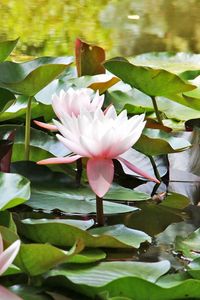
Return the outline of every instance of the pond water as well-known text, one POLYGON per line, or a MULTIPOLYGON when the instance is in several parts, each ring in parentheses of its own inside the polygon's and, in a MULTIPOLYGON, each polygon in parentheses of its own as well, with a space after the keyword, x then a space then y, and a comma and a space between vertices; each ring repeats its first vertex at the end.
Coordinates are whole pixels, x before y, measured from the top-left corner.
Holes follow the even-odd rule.
POLYGON ((73 54, 74 42, 78 36, 88 42, 97 44, 106 49, 108 56, 120 55, 125 56, 131 56, 135 54, 152 51, 183 51, 200 52, 200 34, 199 30, 200 22, 200 1, 196 0, 114 0, 100 0, 95 2, 91 0, 79 0, 75 1, 71 0, 58 1, 52 0, 1 0, 0 9, 0 39, 11 39, 20 37, 20 41, 17 50, 17 54, 22 53, 28 55, 64 55, 73 54))

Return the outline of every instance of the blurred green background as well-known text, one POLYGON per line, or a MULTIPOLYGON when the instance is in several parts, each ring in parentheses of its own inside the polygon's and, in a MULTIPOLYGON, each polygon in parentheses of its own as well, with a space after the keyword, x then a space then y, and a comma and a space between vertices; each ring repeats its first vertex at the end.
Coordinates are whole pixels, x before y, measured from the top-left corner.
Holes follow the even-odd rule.
POLYGON ((15 52, 18 56, 19 53, 29 55, 72 55, 74 52, 74 42, 77 37, 81 38, 88 42, 98 44, 107 50, 107 57, 119 55, 130 56, 140 53, 152 51, 189 51, 197 53, 200 52, 200 0, 194 0, 100 0, 96 1, 92 0, 63 0, 59 1, 53 0, 0 0, 0 40, 13 39, 19 36, 21 39, 15 52))

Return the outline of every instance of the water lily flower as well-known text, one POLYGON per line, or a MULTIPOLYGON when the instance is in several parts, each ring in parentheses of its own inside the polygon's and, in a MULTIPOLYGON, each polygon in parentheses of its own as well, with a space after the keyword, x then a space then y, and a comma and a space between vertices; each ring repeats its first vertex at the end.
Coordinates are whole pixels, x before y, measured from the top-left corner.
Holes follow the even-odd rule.
POLYGON ((157 179, 153 178, 125 159, 123 155, 132 150, 132 145, 134 145, 139 138, 145 125, 144 115, 138 115, 128 119, 126 110, 124 110, 117 116, 114 106, 111 106, 104 112, 99 108, 92 112, 82 109, 78 116, 66 114, 62 114, 61 122, 53 121, 61 134, 57 134, 57 137, 73 154, 67 157, 51 158, 39 161, 38 164, 48 164, 71 163, 83 157, 88 158, 87 165, 87 174, 89 183, 92 189, 98 197, 103 197, 109 189, 114 177, 114 167, 113 160, 116 159, 124 166, 136 173, 156 182, 160 182, 157 179))
MULTIPOLYGON (((17 240, 12 244, 5 250, 3 250, 3 242, 1 234, 0 235, 0 275, 2 275, 8 268, 11 265, 15 258, 20 248, 20 240, 17 240)), ((0 299, 3 300, 22 300, 20 297, 14 294, 10 291, 4 287, 0 285, 0 299)))
MULTIPOLYGON (((81 110, 83 109, 90 112, 94 112, 97 109, 102 107, 104 100, 104 95, 100 96, 98 91, 94 94, 93 90, 89 88, 81 88, 76 90, 72 88, 69 88, 66 92, 63 90, 60 91, 59 95, 55 94, 52 97, 52 106, 56 115, 61 122, 66 115, 74 116, 78 116, 81 110)), ((34 121, 36 122, 34 123, 43 128, 48 129, 52 131, 57 131, 57 129, 56 125, 51 124, 47 124, 39 121, 34 121)))

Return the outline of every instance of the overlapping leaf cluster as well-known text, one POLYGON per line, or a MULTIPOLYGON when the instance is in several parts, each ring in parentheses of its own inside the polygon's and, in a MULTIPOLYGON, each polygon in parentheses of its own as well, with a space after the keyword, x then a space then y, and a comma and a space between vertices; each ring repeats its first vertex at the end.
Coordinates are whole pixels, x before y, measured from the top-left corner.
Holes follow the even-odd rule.
POLYGON ((193 147, 188 140, 176 136, 176 130, 185 130, 185 122, 189 121, 194 128, 200 115, 200 97, 198 83, 199 68, 196 64, 197 56, 158 54, 148 54, 135 57, 130 62, 122 58, 115 58, 104 62, 105 56, 103 49, 77 40, 76 51, 77 70, 72 64, 74 60, 72 57, 43 57, 21 63, 5 61, 17 43, 18 40, 0 43, 0 170, 0 230, 6 248, 19 238, 22 243, 13 266, 8 269, 1 278, 2 283, 26 300, 39 299, 91 299, 150 299, 199 299, 200 280, 199 245, 199 228, 177 237, 177 233, 170 241, 169 257, 164 258, 157 256, 155 262, 147 262, 141 254, 151 249, 152 238, 162 245, 171 223, 179 223, 186 217, 182 212, 189 203, 189 198, 172 192, 164 196, 151 199, 151 192, 142 192, 133 188, 134 177, 122 175, 118 168, 113 186, 105 196, 104 209, 109 224, 100 228, 95 227, 95 198, 87 184, 86 177, 83 173, 83 184, 78 188, 75 181, 76 169, 74 165, 48 167, 36 165, 35 162, 49 157, 69 155, 69 151, 57 140, 53 133, 44 132, 34 124, 33 120, 51 122, 55 117, 51 104, 52 93, 57 93, 62 89, 88 87, 106 94, 106 105, 114 104, 118 112, 125 108, 131 116, 146 112, 147 126, 138 142, 134 145, 136 165, 160 179, 169 171, 166 155, 180 152, 193 147), (172 275, 172 269, 179 273, 172 275))

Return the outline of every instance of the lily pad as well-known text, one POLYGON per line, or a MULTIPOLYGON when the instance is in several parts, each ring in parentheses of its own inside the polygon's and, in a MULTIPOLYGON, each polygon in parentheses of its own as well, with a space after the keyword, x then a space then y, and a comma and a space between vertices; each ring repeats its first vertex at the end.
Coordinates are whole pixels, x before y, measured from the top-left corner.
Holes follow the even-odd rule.
POLYGON ((14 207, 25 202, 26 201, 30 198, 30 184, 29 180, 17 174, 1 173, 0 174, 0 192, 1 196, 0 203, 0 210, 5 210, 9 208, 14 207))
POLYGON ((176 75, 165 70, 161 69, 155 69, 148 67, 139 66, 132 64, 123 58, 114 58, 105 62, 104 65, 107 69, 115 75, 120 78, 126 83, 150 96, 163 96, 167 97, 170 95, 174 95, 195 89, 196 87, 190 84, 183 81, 176 75))
POLYGON ((186 139, 177 137, 173 137, 173 135, 157 129, 145 129, 142 134, 140 138, 134 146, 135 149, 147 155, 153 156, 158 155, 166 154, 170 153, 174 153, 182 151, 190 147, 191 145, 186 139))
POLYGON ((72 256, 79 252, 83 249, 83 243, 79 242, 75 245, 74 245, 70 251, 65 251, 48 244, 22 244, 19 252, 15 260, 15 264, 20 267, 20 269, 31 276, 35 276, 43 273, 47 271, 51 268, 61 263, 65 262, 72 256))
POLYGON ((200 246, 200 229, 197 229, 197 230, 190 234, 186 237, 181 237, 177 236, 175 243, 175 247, 176 251, 181 251, 185 257, 192 258, 192 259, 200 257, 199 244, 200 246))
MULTIPOLYGON (((121 224, 113 226, 106 226, 102 228, 94 229, 87 231, 86 230, 76 226, 76 220, 74 220, 74 224, 72 225, 66 221, 50 220, 47 219, 43 220, 26 219, 21 221, 19 225, 19 229, 22 234, 26 237, 36 242, 49 243, 59 246, 71 246, 78 240, 82 240, 85 246, 95 248, 99 247, 114 248, 131 248, 129 247, 139 248, 141 243, 146 241, 150 242, 151 238, 143 232, 131 229, 121 224)), ((83 224, 89 221, 82 221, 83 224)))
POLYGON ((28 96, 33 96, 37 93, 65 70, 67 66, 71 64, 73 60, 71 57, 63 57, 58 58, 46 57, 42 57, 29 62, 21 63, 8 62, 4 62, 0 64, 0 86, 9 90, 17 94, 22 94, 28 96))
POLYGON ((192 79, 191 76, 192 75, 196 77, 200 71, 200 56, 199 54, 185 53, 181 52, 177 53, 169 52, 150 52, 152 53, 147 53, 138 55, 134 57, 131 61, 133 64, 157 68, 161 68, 173 73, 178 74, 179 74, 183 73, 186 78, 186 74, 190 74, 190 79, 192 79))

